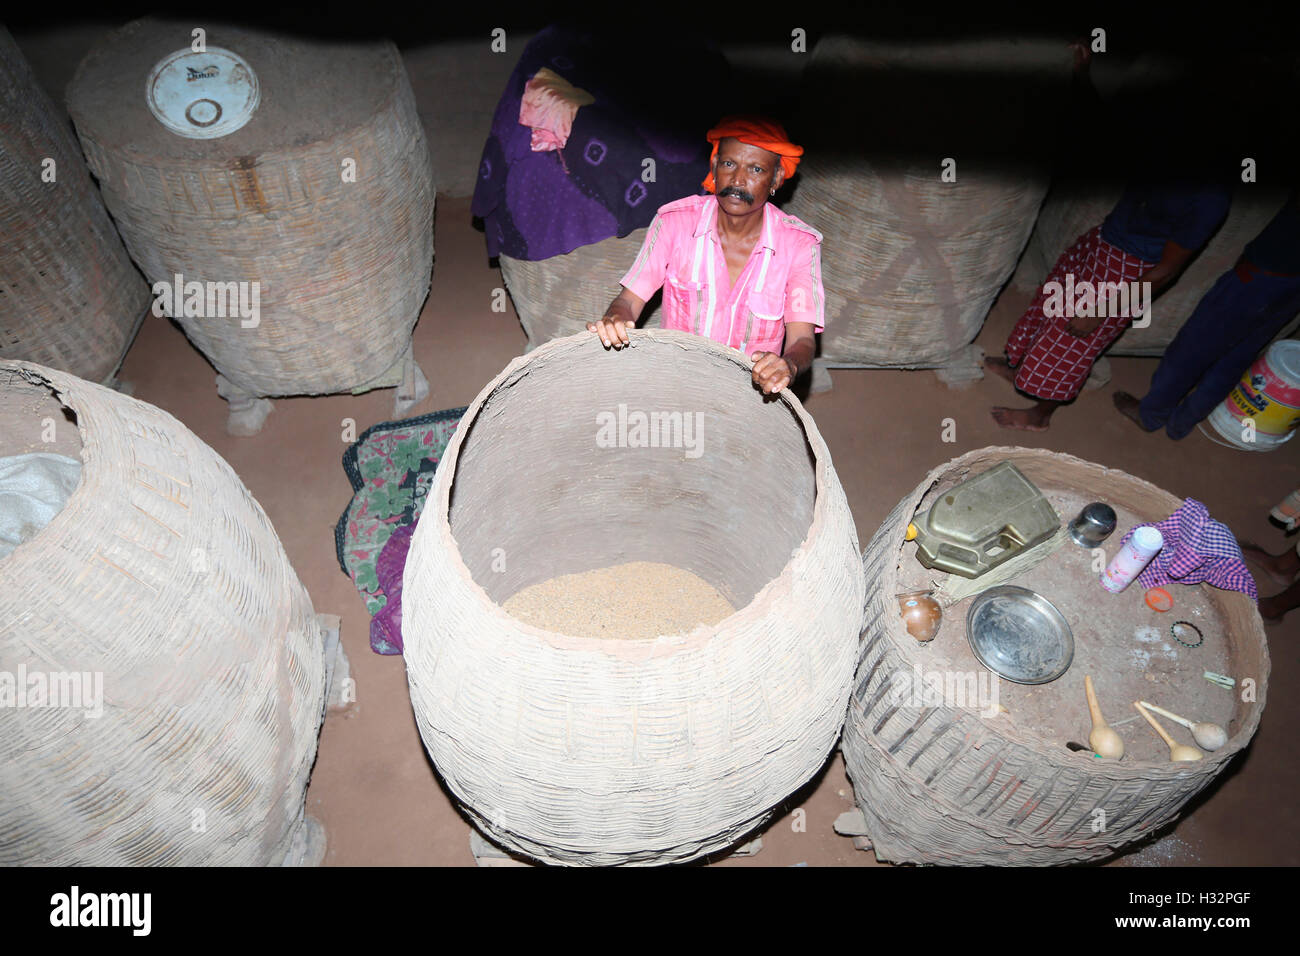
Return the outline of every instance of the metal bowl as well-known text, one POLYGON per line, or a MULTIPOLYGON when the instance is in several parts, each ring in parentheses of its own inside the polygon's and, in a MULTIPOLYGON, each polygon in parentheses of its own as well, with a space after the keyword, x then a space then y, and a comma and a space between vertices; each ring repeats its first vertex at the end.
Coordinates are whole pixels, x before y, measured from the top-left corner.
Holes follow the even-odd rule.
POLYGON ((967 615, 967 633, 970 646, 977 659, 988 669, 1004 679, 1021 684, 1042 684, 1056 679, 1066 672, 1072 662, 1074 645, 1071 628, 1057 608, 1038 593, 1022 587, 1007 585, 985 590, 973 600, 967 615))
POLYGON ((1093 502, 1086 506, 1069 526, 1069 533, 1075 544, 1087 548, 1096 548, 1113 533, 1117 525, 1117 516, 1112 507, 1102 502, 1093 502))

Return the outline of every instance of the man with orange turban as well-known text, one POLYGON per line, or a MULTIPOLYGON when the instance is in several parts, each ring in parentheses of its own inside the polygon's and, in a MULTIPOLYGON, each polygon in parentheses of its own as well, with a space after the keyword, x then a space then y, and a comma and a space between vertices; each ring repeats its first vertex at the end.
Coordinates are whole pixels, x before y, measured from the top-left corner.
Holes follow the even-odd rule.
POLYGON ((727 117, 706 134, 713 147, 710 173, 702 184, 711 195, 692 196, 661 206, 648 229, 641 251, 621 282, 623 289, 599 321, 587 324, 608 348, 623 348, 648 299, 663 287, 662 328, 693 332, 748 353, 753 362, 752 381, 767 394, 779 392, 810 366, 815 350, 814 334, 824 329, 824 301, 819 250, 822 235, 796 217, 780 212, 769 200, 795 171, 804 149, 790 142, 781 125, 761 117, 727 117))

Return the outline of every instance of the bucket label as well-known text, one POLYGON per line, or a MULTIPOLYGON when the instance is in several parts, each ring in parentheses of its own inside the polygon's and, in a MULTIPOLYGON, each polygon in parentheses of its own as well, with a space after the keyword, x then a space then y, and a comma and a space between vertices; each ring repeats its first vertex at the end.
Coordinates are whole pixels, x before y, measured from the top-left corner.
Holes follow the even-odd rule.
POLYGON ((1257 359, 1228 397, 1224 405, 1236 419, 1254 418, 1257 432, 1278 436, 1287 434, 1300 425, 1300 386, 1279 377, 1269 365, 1266 354, 1257 359))
POLYGON ((1300 407, 1300 383, 1292 382, 1278 375, 1268 362, 1267 353, 1258 359, 1243 378, 1243 384, 1249 384, 1255 391, 1266 393, 1271 400, 1292 407, 1300 407))

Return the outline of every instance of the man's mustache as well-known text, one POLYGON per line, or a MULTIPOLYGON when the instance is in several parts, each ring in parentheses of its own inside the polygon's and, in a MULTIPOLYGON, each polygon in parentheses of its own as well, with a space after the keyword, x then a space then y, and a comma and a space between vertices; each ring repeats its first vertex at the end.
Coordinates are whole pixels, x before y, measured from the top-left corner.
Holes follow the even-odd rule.
POLYGON ((717 194, 719 198, 730 196, 734 196, 739 199, 748 204, 754 203, 754 195, 737 187, 726 187, 717 194))

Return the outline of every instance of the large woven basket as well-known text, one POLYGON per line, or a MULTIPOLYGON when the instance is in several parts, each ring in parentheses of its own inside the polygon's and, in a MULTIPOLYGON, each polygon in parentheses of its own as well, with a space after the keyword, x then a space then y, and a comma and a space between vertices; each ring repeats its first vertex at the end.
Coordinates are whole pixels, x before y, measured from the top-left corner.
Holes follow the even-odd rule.
POLYGON ((411 546, 404 583, 403 635, 412 702, 424 743, 448 785, 477 826, 506 848, 559 864, 650 864, 689 860, 736 843, 823 765, 842 724, 861 616, 862 577, 851 514, 820 434, 798 402, 787 394, 765 402, 749 381, 749 364, 739 353, 692 335, 651 329, 633 333, 633 348, 607 353, 591 333, 560 339, 512 362, 471 404, 445 454, 411 546), (500 605, 518 590, 553 576, 639 560, 676 564, 705 578, 739 610, 717 625, 653 639, 596 639, 545 631, 510 617, 500 605), (622 403, 641 410, 703 414, 701 455, 677 448, 597 448, 597 415, 622 403))
POLYGON ((570 253, 533 261, 515 259, 503 254, 498 256, 503 278, 528 339, 528 351, 553 339, 585 330, 586 324, 602 317, 610 303, 621 291, 620 278, 631 268, 648 230, 641 228, 624 237, 613 237, 576 249, 570 253))
POLYGON ((939 183, 933 170, 900 168, 867 160, 820 161, 810 158, 790 210, 825 234, 822 252, 827 315, 821 359, 829 367, 943 367, 975 339, 996 296, 1013 270, 1046 189, 1046 180, 1004 181, 991 172, 967 171, 956 184, 939 183))
MULTIPOLYGON (((1232 269, 1246 244, 1262 230, 1285 202, 1286 192, 1265 186, 1245 185, 1238 187, 1225 222, 1174 283, 1152 305, 1151 323, 1144 328, 1128 328, 1109 350, 1111 354, 1157 356, 1163 353, 1204 296, 1225 271, 1232 269)), ((1055 185, 1045 202, 1015 278, 1020 287, 1038 289, 1061 254, 1084 233, 1102 222, 1123 193, 1121 187, 1093 187, 1068 183, 1055 185)), ((1288 335, 1290 326, 1279 335, 1288 335)))
POLYGON ((832 35, 818 42, 805 77, 807 151, 788 210, 823 233, 822 260, 827 327, 821 338, 821 362, 830 367, 944 367, 972 363, 968 349, 1025 245, 1048 184, 1047 173, 1031 147, 1018 148, 1025 137, 1016 103, 1007 101, 1005 89, 1055 90, 1044 78, 1064 78, 1064 51, 1012 42, 906 48, 832 35), (1027 76, 1013 81, 993 77, 986 86, 970 79, 1017 63, 1027 76), (956 182, 942 182, 942 158, 955 158, 956 182), (1010 158, 992 152, 995 131, 1006 139, 1001 146, 1010 158), (915 140, 898 131, 922 128, 926 131, 915 140))
POLYGON ((282 862, 304 826, 304 799, 325 703, 323 639, 310 602, 264 512, 225 461, 171 416, 152 406, 51 369, 27 363, 0 363, 0 412, 19 423, 5 439, 38 450, 51 427, 80 430, 81 483, 61 511, 37 535, 0 562, 0 669, 10 674, 102 674, 102 716, 86 716, 84 707, 0 707, 0 864, 97 865, 256 865, 282 862), (48 413, 52 391, 76 417, 76 426, 48 413))
POLYGON ((231 50, 246 59, 260 82, 261 102, 245 126, 217 139, 189 139, 170 132, 149 112, 144 95, 150 71, 163 57, 190 45, 191 22, 141 20, 121 28, 96 46, 80 65, 69 88, 69 108, 89 162, 131 254, 151 281, 260 282, 260 325, 246 328, 241 317, 175 317, 189 337, 226 379, 248 394, 264 396, 331 393, 392 384, 429 286, 432 264, 433 185, 429 152, 401 57, 392 43, 327 44, 208 23, 207 45, 231 50), (345 181, 345 161, 355 160, 355 181, 345 181))
MULTIPOLYGON (((1182 503, 1173 495, 1124 473, 1062 454, 1033 449, 989 447, 966 454, 934 470, 893 509, 863 553, 868 593, 863 641, 842 744, 848 771, 878 858, 895 862, 962 864, 1058 864, 1099 859, 1163 827, 1251 741, 1263 710, 1270 665, 1262 624, 1253 601, 1243 594, 1203 587, 1220 618, 1219 626, 1230 647, 1235 676, 1255 678, 1257 700, 1248 704, 1235 695, 1227 745, 1196 763, 1134 760, 1100 760, 1052 745, 1001 717, 986 718, 977 706, 959 706, 890 693, 913 671, 931 666, 936 649, 921 645, 904 629, 897 600, 903 544, 907 526, 928 491, 937 493, 1006 459, 1041 487, 1070 487, 1154 521, 1163 519, 1182 503), (1105 812, 1105 827, 1094 829, 1098 809, 1105 812)), ((1057 681, 1083 681, 1077 666, 1057 681)), ((1058 691, 1080 699, 1081 695, 1062 685, 1058 691)), ((1118 718, 1116 703, 1107 715, 1112 722, 1118 718)))
POLYGON ((66 119, 43 91, 10 34, 0 26, 0 111, 5 116, 0 132, 0 261, 0 358, 36 361, 103 384, 114 378, 150 301, 149 291, 130 260, 108 216, 66 119), (51 183, 42 179, 47 169, 55 177, 51 183))

